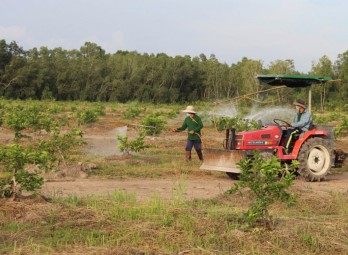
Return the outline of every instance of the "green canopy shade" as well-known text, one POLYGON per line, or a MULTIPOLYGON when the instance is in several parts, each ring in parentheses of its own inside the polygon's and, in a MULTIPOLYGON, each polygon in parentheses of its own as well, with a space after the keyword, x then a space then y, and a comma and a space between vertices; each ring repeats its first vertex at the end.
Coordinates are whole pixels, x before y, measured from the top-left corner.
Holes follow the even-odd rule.
POLYGON ((313 84, 324 83, 333 79, 329 77, 312 76, 304 75, 277 75, 271 74, 269 75, 257 75, 257 77, 261 83, 263 83, 274 86, 278 86, 285 85, 285 86, 294 88, 305 87, 311 86, 313 84))

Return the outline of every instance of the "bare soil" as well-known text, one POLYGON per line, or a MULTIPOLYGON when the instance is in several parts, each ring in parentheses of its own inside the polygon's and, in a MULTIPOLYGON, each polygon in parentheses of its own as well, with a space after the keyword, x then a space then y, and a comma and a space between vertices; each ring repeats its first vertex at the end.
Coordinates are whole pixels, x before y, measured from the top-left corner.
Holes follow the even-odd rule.
MULTIPOLYGON (((136 194, 137 199, 151 199, 155 194, 163 198, 172 198, 182 186, 184 191, 182 195, 186 199, 203 198, 212 198, 222 194, 232 187, 235 181, 221 175, 215 175, 203 177, 192 177, 184 179, 176 178, 146 179, 132 178, 128 178, 121 180, 99 179, 95 178, 83 179, 81 178, 70 181, 46 182, 42 189, 42 194, 46 196, 79 196, 102 195, 106 195, 118 190, 123 190, 130 194, 136 194)), ((295 181, 295 186, 300 190, 325 191, 330 191, 348 193, 348 173, 342 173, 344 174, 330 175, 325 182, 307 182, 300 178, 295 181)))
MULTIPOLYGON (((53 179, 47 181, 44 185, 41 192, 46 196, 77 196, 106 195, 118 190, 123 190, 129 193, 135 193, 138 199, 149 199, 156 194, 163 198, 171 198, 178 191, 179 187, 184 189, 182 196, 188 199, 201 198, 211 198, 223 193, 231 187, 235 181, 231 179, 224 173, 217 172, 204 174, 199 169, 199 164, 197 161, 197 175, 191 174, 184 178, 176 176, 170 176, 159 178, 126 178, 110 179, 93 177, 87 178, 83 175, 76 175, 71 178, 53 179)), ((106 158, 121 154, 117 147, 117 133, 122 133, 127 132, 127 126, 121 123, 116 123, 109 118, 106 118, 101 126, 94 126, 85 130, 85 138, 87 142, 86 148, 88 154, 103 156, 106 158)), ((348 166, 347 159, 343 169, 338 171, 333 169, 333 174, 328 176, 326 181, 320 182, 306 182, 300 176, 295 182, 295 188, 321 191, 348 192, 348 166)), ((336 142, 336 148, 348 151, 348 136, 336 142)), ((184 136, 176 133, 167 138, 172 141, 179 141, 184 136)), ((216 138, 212 137, 208 136, 205 140, 213 144, 216 138)), ((128 136, 132 132, 128 129, 128 136)), ((172 123, 174 127, 178 123, 172 123)))

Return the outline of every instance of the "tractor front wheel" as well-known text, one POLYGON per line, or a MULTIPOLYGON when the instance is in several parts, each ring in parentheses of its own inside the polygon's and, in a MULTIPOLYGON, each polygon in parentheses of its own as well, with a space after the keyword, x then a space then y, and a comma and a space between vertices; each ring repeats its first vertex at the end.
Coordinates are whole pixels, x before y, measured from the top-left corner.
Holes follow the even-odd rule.
POLYGON ((315 137, 310 139, 304 143, 300 150, 298 158, 299 164, 298 173, 305 178, 306 181, 320 181, 324 180, 326 175, 330 173, 332 157, 332 149, 330 148, 329 141, 325 139, 319 137, 315 137))

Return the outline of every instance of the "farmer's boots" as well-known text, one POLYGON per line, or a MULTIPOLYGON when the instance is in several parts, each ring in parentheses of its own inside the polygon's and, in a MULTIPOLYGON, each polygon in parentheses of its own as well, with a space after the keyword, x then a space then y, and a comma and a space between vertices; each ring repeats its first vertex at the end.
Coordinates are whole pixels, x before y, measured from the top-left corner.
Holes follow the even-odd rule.
POLYGON ((191 151, 186 151, 186 161, 191 161, 191 151))
POLYGON ((198 152, 197 151, 198 158, 199 156, 200 161, 203 161, 203 156, 202 151, 198 152))
MULTIPOLYGON (((191 151, 186 151, 186 161, 191 161, 191 151)), ((197 154, 200 160, 203 161, 203 155, 202 151, 198 152, 197 153, 197 154)))

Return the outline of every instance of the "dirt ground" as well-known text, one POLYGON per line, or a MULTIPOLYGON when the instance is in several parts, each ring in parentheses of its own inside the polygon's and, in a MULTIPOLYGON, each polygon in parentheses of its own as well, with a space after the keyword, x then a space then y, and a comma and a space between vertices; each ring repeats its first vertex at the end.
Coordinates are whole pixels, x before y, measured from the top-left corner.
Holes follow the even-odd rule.
MULTIPOLYGON (((77 196, 104 195, 110 194, 114 191, 119 190, 123 190, 130 194, 136 193, 137 199, 144 200, 151 199, 154 195, 158 195, 162 198, 170 198, 175 196, 177 190, 183 188, 184 192, 182 196, 188 199, 199 198, 212 198, 224 193, 232 186, 235 181, 223 176, 217 176, 213 176, 201 177, 197 178, 191 177, 187 179, 174 178, 154 179, 133 179, 115 180, 97 179, 93 178, 89 179, 75 179, 72 181, 46 182, 42 189, 42 193, 46 196, 77 196)), ((295 180, 295 186, 297 190, 330 191, 348 193, 348 172, 341 174, 328 176, 327 180, 323 182, 306 182, 301 179, 295 180)))
MULTIPOLYGON (((118 190, 123 190, 129 193, 135 193, 138 199, 150 199, 156 194, 163 198, 171 198, 181 190, 185 190, 182 195, 187 199, 200 198, 211 198, 223 193, 231 187, 235 181, 231 179, 224 173, 219 173, 215 172, 210 175, 191 175, 184 178, 180 177, 150 178, 143 179, 137 178, 102 179, 97 177, 85 178, 78 178, 48 180, 42 188, 41 193, 46 196, 77 196, 106 195, 118 190)), ((86 130, 85 138, 87 142, 87 152, 93 155, 106 156, 119 155, 120 153, 115 145, 117 142, 116 133, 122 133, 127 132, 127 127, 123 125, 116 127, 106 118, 102 127, 96 127, 86 130)), ((320 191, 348 192, 348 166, 347 159, 344 167, 345 171, 338 171, 333 170, 333 174, 328 176, 326 181, 320 182, 307 182, 299 177, 295 182, 295 187, 300 190, 304 189, 320 191)), ((336 147, 348 152, 348 136, 336 142, 336 147)), ((199 165, 197 165, 197 171, 204 171, 199 169, 199 165)))

